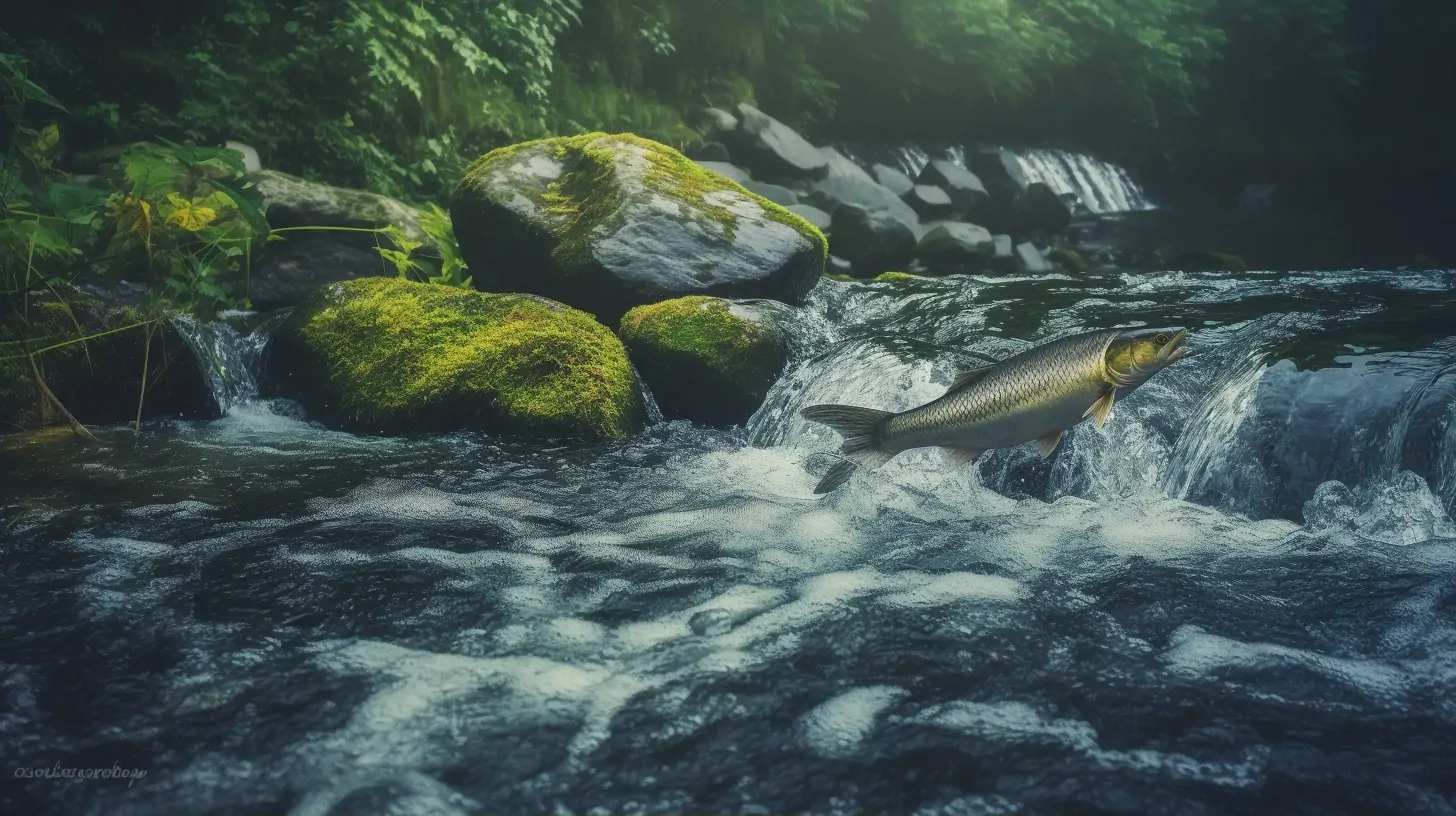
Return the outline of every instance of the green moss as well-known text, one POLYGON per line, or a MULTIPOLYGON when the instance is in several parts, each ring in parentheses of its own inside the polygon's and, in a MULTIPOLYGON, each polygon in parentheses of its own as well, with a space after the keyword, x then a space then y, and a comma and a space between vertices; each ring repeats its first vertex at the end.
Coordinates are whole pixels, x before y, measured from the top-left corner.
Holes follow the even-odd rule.
POLYGON ((788 226, 804 235, 818 248, 822 266, 827 259, 828 243, 821 231, 789 210, 753 193, 720 174, 707 170, 668 146, 631 134, 609 134, 597 132, 568 137, 554 137, 500 148, 481 157, 468 168, 461 183, 464 188, 475 188, 483 194, 494 166, 525 151, 548 152, 565 166, 561 177, 551 183, 542 198, 546 211, 557 218, 553 231, 559 242, 554 255, 564 268, 585 266, 595 228, 620 212, 622 196, 614 171, 624 145, 634 147, 649 164, 642 180, 650 189, 691 206, 709 223, 715 225, 729 241, 733 238, 738 216, 728 208, 710 200, 710 194, 731 190, 759 204, 765 219, 788 226))
POLYGON ((622 345, 612 333, 586 314, 534 296, 489 294, 386 278, 363 278, 323 288, 303 304, 288 331, 295 333, 303 354, 322 365, 325 390, 349 424, 387 430, 433 430, 451 422, 512 430, 623 438, 636 423, 640 407, 633 373, 622 345))
POLYGON ((913 274, 901 271, 885 271, 872 280, 879 282, 904 282, 925 279, 927 276, 913 274))
POLYGON ((687 418, 714 424, 730 424, 745 421, 758 407, 787 362, 787 350, 781 330, 769 318, 713 297, 691 296, 633 308, 623 316, 619 332, 655 395, 666 417, 687 418))
POLYGON ((1055 247, 1048 254, 1048 260, 1060 266, 1067 271, 1075 273, 1085 272, 1088 267, 1087 262, 1078 252, 1062 247, 1055 247))
POLYGON ((865 284, 879 282, 909 282, 929 279, 933 276, 913 274, 908 272, 891 270, 884 272, 872 278, 857 278, 849 275, 832 273, 826 273, 821 277, 845 282, 865 284))
POLYGON ((681 355, 698 360, 717 375, 732 381, 741 381, 757 376, 764 364, 776 352, 777 334, 757 320, 734 314, 726 301, 714 297, 691 296, 634 308, 624 316, 621 323, 621 335, 629 345, 649 345, 658 353, 681 355))

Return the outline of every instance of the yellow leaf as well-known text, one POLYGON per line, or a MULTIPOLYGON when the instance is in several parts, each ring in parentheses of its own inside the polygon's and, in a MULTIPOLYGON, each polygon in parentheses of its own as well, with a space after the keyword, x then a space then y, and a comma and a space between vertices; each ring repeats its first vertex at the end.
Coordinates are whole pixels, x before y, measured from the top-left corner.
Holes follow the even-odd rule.
POLYGON ((143 199, 127 196, 122 202, 120 222, 123 226, 123 229, 140 233, 145 237, 149 236, 151 229, 151 205, 143 199))
POLYGON ((58 125, 52 124, 42 129, 37 140, 36 145, 37 150, 43 152, 47 152, 56 147, 59 142, 59 134, 58 125))
POLYGON ((217 216, 216 210, 212 207, 198 206, 175 193, 168 194, 168 200, 175 208, 167 218, 167 223, 176 225, 185 230, 196 232, 204 228, 215 220, 217 216))

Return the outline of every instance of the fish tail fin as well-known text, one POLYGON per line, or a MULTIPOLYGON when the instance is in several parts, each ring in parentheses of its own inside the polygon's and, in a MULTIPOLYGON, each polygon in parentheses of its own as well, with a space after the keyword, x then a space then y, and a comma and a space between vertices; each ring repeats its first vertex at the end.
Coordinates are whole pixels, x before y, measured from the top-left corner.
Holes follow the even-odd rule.
POLYGON ((804 418, 829 426, 844 437, 841 453, 852 454, 879 448, 878 430, 883 421, 892 416, 894 412, 846 405, 823 404, 806 407, 800 413, 804 418))
POLYGON ((831 404, 810 406, 801 411, 801 416, 829 426, 844 437, 840 452, 848 457, 835 465, 827 472, 813 491, 817 494, 830 492, 845 483, 860 465, 875 470, 895 456, 881 448, 878 432, 883 422, 895 413, 887 411, 853 406, 831 404))

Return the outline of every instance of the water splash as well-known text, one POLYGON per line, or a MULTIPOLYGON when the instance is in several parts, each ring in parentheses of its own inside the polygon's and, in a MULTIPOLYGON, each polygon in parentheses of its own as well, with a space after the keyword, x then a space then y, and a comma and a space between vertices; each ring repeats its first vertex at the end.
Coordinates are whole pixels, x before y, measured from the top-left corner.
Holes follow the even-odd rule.
POLYGON ((1221 382, 1217 383, 1186 425, 1179 441, 1171 455, 1163 477, 1163 491, 1170 497, 1188 501, 1192 494, 1219 489, 1224 480, 1242 481, 1253 474, 1229 474, 1214 467, 1224 460, 1229 447, 1239 441, 1241 428, 1256 415, 1256 402, 1259 386, 1267 369, 1258 355, 1251 353, 1238 364, 1229 368, 1221 382))

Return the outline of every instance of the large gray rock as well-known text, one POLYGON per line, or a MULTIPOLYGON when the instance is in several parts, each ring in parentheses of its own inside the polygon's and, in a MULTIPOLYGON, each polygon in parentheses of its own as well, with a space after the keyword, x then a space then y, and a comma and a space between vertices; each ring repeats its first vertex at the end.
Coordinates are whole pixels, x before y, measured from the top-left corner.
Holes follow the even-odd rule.
POLYGON ((872 277, 884 271, 901 269, 913 256, 916 244, 916 232, 898 219, 882 211, 872 210, 852 204, 842 204, 833 211, 831 249, 834 255, 850 262, 857 277, 872 277))
POLYGON ((726 146, 720 142, 713 141, 697 142, 683 151, 688 157, 696 161, 703 162, 708 161, 724 163, 731 163, 731 157, 726 146))
POLYGON ((934 273, 940 275, 978 272, 987 268, 995 252, 995 242, 991 233, 978 225, 961 222, 946 222, 934 227, 921 238, 914 251, 915 257, 934 273))
POLYGON ((798 204, 800 197, 792 190, 782 186, 765 182, 750 180, 746 182, 741 182, 746 189, 771 201, 782 206, 788 207, 798 204))
MULTIPOLYGON (((247 294, 255 307, 265 309, 292 306, 318 285, 361 277, 396 276, 398 271, 374 249, 385 239, 375 234, 341 231, 309 231, 281 233, 282 241, 268 243, 253 265, 247 294)), ((337 227, 374 229, 397 225, 409 238, 427 244, 421 251, 429 252, 432 242, 421 226, 420 212, 400 201, 372 193, 311 182, 274 170, 264 170, 248 175, 262 196, 264 212, 272 228, 303 227, 337 227)))
POLYGON ((850 204, 888 216, 902 223, 918 237, 924 230, 916 213, 892 190, 880 184, 858 165, 831 147, 825 147, 820 149, 828 164, 828 175, 823 179, 812 183, 800 196, 801 200, 831 214, 842 204, 850 204))
POLYGON ((1055 267, 1040 249, 1030 242, 1017 244, 1015 251, 1018 269, 1022 272, 1033 274, 1047 274, 1057 271, 1055 267))
POLYGON ((871 173, 875 181, 888 188, 898 196, 903 196, 910 191, 916 185, 911 178, 899 170, 883 164, 874 164, 871 169, 871 173))
POLYGON ((742 169, 732 164, 724 162, 702 160, 695 162, 704 169, 719 174, 741 185, 750 181, 749 175, 742 169))
POLYGON ((978 177, 991 195, 996 209, 1009 211, 1027 187, 1029 183, 1016 156, 1008 150, 987 147, 971 151, 967 158, 969 167, 978 177))
POLYGON ((230 140, 225 142, 224 147, 238 153, 243 157, 244 171, 248 173, 255 173, 261 171, 262 167, 259 155, 256 149, 244 143, 230 140))
POLYGON ((740 122, 733 114, 715 107, 705 107, 698 112, 696 120, 697 126, 704 135, 705 140, 714 141, 722 141, 729 138, 739 128, 740 122))
POLYGON ((722 176, 708 172, 665 145, 630 135, 585 134, 512 146, 485 155, 467 170, 452 208, 456 235, 477 286, 488 291, 524 292, 551 298, 591 313, 610 326, 632 307, 688 295, 770 298, 794 303, 813 287, 822 273, 826 248, 823 234, 784 208, 748 193, 722 176))
POLYGON ((874 178, 856 163, 831 146, 825 146, 818 149, 826 159, 827 169, 825 180, 839 178, 867 182, 874 182, 874 178))
POLYGON ((994 249, 990 262, 990 268, 995 271, 1003 273, 1012 273, 1019 271, 1012 236, 1004 234, 993 235, 994 249))
POLYGON ((991 197, 981 180, 973 173, 948 160, 938 159, 928 163, 917 179, 917 183, 930 186, 938 186, 948 194, 960 215, 975 219, 982 219, 991 213, 991 197))
POLYGON ((805 204, 796 204, 786 207, 789 211, 799 216, 826 234, 830 231, 832 220, 830 214, 817 207, 805 204))
POLYGON ((770 181, 779 181, 787 179, 824 179, 828 173, 828 162, 823 153, 786 125, 746 103, 738 105, 739 125, 728 145, 734 156, 758 178, 770 181))
POLYGON ((948 194, 939 187, 924 185, 913 185, 910 191, 903 195, 902 199, 923 219, 928 221, 943 220, 951 218, 955 208, 948 194))
POLYGON ((1054 234, 1064 231, 1070 226, 1072 219, 1072 211, 1063 198, 1044 182, 1037 182, 1029 185, 1015 202, 1014 211, 1015 230, 1022 233, 1039 232, 1054 234))
POLYGON ((847 176, 829 178, 816 184, 801 200, 833 214, 840 206, 849 205, 856 206, 898 221, 918 237, 922 230, 918 216, 912 208, 887 188, 873 181, 847 176))

